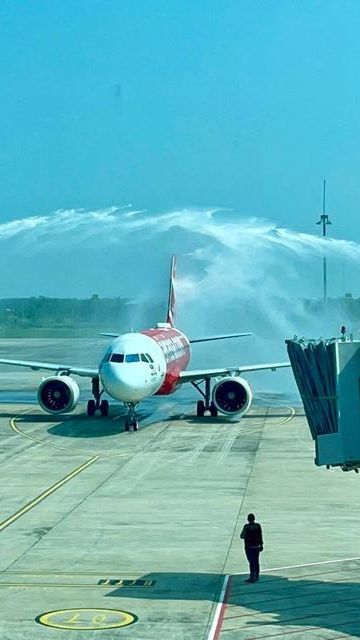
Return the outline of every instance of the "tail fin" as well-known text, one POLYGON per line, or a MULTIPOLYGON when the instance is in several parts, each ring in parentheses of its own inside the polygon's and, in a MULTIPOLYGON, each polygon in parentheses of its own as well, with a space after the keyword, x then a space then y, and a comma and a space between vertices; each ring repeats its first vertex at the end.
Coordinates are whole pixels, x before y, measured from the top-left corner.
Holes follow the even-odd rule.
POLYGON ((170 274, 169 291, 168 303, 167 314, 167 322, 173 327, 175 326, 176 308, 175 310, 176 302, 175 297, 174 284, 176 272, 176 258, 174 254, 172 257, 170 274))

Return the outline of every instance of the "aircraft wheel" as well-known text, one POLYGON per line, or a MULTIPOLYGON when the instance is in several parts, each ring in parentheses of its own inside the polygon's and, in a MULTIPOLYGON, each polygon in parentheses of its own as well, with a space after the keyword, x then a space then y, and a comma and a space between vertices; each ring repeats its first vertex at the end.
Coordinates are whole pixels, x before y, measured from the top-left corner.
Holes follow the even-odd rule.
POLYGON ((92 399, 88 401, 87 406, 87 415, 90 416, 94 416, 96 411, 96 405, 95 400, 92 399))
POLYGON ((100 404, 100 411, 102 416, 108 416, 109 414, 109 404, 108 400, 102 400, 100 404))
POLYGON ((205 413, 205 406, 204 401, 200 400, 197 403, 197 417, 203 417, 205 413))
POLYGON ((134 431, 138 431, 139 427, 139 425, 138 421, 134 421, 133 424, 133 429, 134 431))
POLYGON ((218 410, 214 403, 212 402, 211 401, 210 410, 210 415, 213 417, 217 417, 218 415, 218 410))

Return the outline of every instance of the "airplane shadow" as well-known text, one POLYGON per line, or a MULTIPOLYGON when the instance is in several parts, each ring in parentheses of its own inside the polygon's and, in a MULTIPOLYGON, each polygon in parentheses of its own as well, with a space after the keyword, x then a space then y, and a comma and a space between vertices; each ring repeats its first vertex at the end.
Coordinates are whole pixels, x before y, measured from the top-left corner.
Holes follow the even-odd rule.
MULTIPOLYGON (((124 432, 126 413, 116 414, 106 417, 96 416, 89 418, 86 414, 77 415, 76 418, 68 416, 46 430, 50 435, 71 438, 96 438, 117 435, 124 432)), ((145 420, 151 416, 151 413, 143 412, 139 412, 138 417, 139 421, 145 420)), ((143 429, 151 425, 141 425, 141 429, 143 429)))
MULTIPOLYGON (((262 574, 260 582, 250 585, 244 583, 245 575, 232 576, 227 600, 226 619, 226 631, 240 634, 246 630, 253 631, 259 630, 262 635, 270 624, 272 636, 274 626, 294 626, 301 628, 317 630, 324 628, 347 634, 360 638, 360 582, 355 581, 360 575, 360 566, 353 570, 354 575, 353 582, 340 577, 339 581, 327 581, 326 574, 331 572, 322 572, 323 580, 312 579, 309 574, 303 579, 299 576, 293 579, 277 575, 262 574), (238 611, 236 607, 245 607, 247 611, 238 611)), ((144 574, 140 580, 155 581, 154 586, 128 587, 117 587, 106 593, 104 597, 115 598, 162 600, 206 600, 217 602, 223 583, 223 576, 215 573, 154 573, 144 574)))
POLYGON ((53 436, 57 436, 69 438, 96 438, 117 435, 124 431, 124 420, 120 419, 115 422, 111 420, 104 420, 98 421, 94 418, 89 420, 85 415, 84 419, 73 420, 70 422, 65 421, 52 426, 47 429, 47 433, 53 436))
POLYGON ((289 412, 285 413, 279 413, 259 414, 261 413, 255 414, 246 414, 242 420, 246 421, 249 420, 253 420, 269 418, 269 419, 274 418, 284 418, 284 419, 289 417, 289 412))
MULTIPOLYGON (((189 424, 195 424, 199 426, 208 424, 219 425, 219 418, 212 417, 210 416, 198 417, 193 414, 188 414, 180 413, 182 414, 171 415, 168 420, 177 420, 182 421, 189 424)), ((231 421, 223 416, 222 417, 226 418, 221 422, 227 422, 230 426, 231 421)))
POLYGON ((45 414, 41 413, 37 414, 32 412, 30 415, 24 414, 19 414, 15 411, 0 411, 0 418, 16 418, 17 423, 24 422, 22 423, 28 422, 28 423, 36 421, 37 422, 49 422, 49 416, 45 414))
MULTIPOLYGON (((256 419, 266 418, 270 416, 264 415, 255 415, 247 416, 243 419, 236 418, 236 416, 232 417, 220 414, 216 417, 206 416, 202 417, 198 417, 193 415, 188 415, 182 414, 178 416, 171 416, 172 419, 184 420, 188 424, 204 425, 209 424, 220 427, 231 427, 235 425, 246 426, 246 421, 248 417, 256 419)), ((277 415, 275 414, 270 417, 287 418, 289 414, 281 414, 277 415)))
POLYGON ((247 421, 263 419, 284 419, 289 418, 289 412, 284 413, 280 412, 279 413, 263 414, 247 414, 242 418, 238 418, 224 415, 219 413, 218 417, 212 417, 208 415, 202 417, 198 417, 193 414, 187 414, 183 413, 171 416, 169 419, 174 420, 182 420, 190 424, 195 424, 199 425, 204 424, 210 424, 219 425, 219 423, 231 426, 235 424, 245 426, 247 421))
MULTIPOLYGON (((16 422, 19 426, 29 424, 48 425, 50 420, 53 424, 46 429, 47 433, 53 436, 57 436, 69 438, 97 438, 117 435, 124 432, 124 428, 126 413, 118 412, 116 411, 107 417, 96 416, 92 417, 88 417, 85 413, 81 414, 55 415, 51 416, 47 414, 31 412, 31 414, 25 414, 18 416, 12 412, 0 412, 0 418, 6 418, 10 419, 16 417, 16 422)), ((148 411, 137 412, 140 422, 151 417, 152 413, 148 411)), ((146 425, 142 424, 141 430, 151 426, 151 423, 146 425)))

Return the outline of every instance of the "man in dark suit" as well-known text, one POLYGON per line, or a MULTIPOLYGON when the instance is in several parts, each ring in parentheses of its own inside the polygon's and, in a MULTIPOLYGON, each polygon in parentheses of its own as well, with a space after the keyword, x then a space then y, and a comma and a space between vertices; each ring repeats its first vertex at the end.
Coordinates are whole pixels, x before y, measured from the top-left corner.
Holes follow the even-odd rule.
POLYGON ((263 548, 263 541, 261 525, 255 521, 255 516, 251 512, 247 517, 248 523, 244 525, 239 538, 244 539, 245 553, 249 563, 250 571, 250 577, 244 581, 248 583, 252 583, 259 580, 260 567, 259 566, 259 555, 263 548))

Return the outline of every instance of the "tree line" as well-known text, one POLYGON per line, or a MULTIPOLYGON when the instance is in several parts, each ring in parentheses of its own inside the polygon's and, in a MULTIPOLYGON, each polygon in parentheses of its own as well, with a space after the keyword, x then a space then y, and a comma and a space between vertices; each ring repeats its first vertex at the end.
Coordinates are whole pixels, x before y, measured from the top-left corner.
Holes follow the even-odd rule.
POLYGON ((140 328, 151 325, 164 318, 164 304, 157 301, 150 301, 143 304, 137 303, 126 298, 102 298, 95 294, 86 299, 70 298, 53 298, 42 296, 26 298, 0 299, 0 326, 8 328, 37 328, 50 327, 69 328, 90 327, 122 331, 140 328), (131 326, 136 322, 136 327, 131 326))

